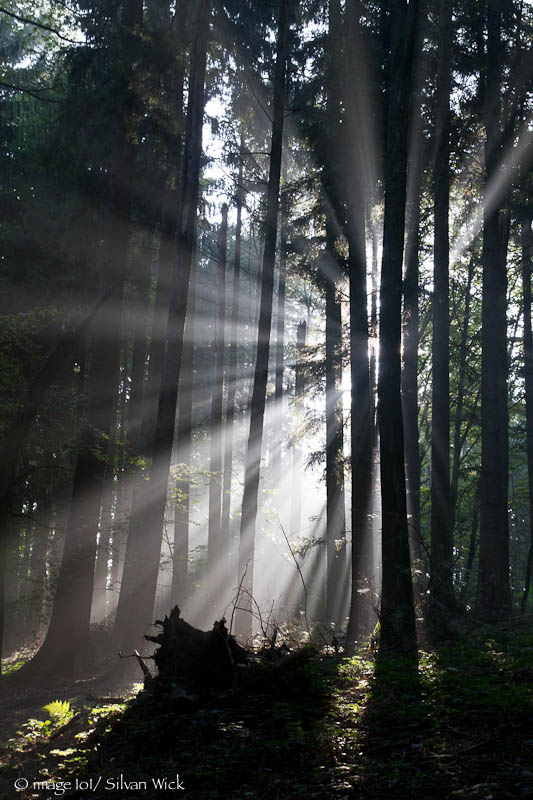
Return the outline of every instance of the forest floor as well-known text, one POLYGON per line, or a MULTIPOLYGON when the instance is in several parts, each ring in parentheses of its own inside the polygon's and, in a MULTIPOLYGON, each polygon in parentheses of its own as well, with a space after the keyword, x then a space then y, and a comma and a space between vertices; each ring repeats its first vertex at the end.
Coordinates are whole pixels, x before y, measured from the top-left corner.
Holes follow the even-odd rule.
POLYGON ((418 660, 377 660, 368 651, 349 659, 322 654, 276 681, 260 683, 260 691, 235 698, 222 694, 192 714, 175 714, 144 691, 125 704, 87 698, 89 684, 57 687, 39 695, 35 688, 18 697, 9 691, 9 681, 0 696, 0 710, 17 705, 17 718, 8 715, 1 756, 0 800, 46 800, 58 797, 133 800, 161 800, 183 796, 200 800, 248 800, 268 798, 371 798, 393 800, 448 798, 533 798, 533 625, 531 620, 493 628, 479 627, 460 642, 419 653, 418 660))

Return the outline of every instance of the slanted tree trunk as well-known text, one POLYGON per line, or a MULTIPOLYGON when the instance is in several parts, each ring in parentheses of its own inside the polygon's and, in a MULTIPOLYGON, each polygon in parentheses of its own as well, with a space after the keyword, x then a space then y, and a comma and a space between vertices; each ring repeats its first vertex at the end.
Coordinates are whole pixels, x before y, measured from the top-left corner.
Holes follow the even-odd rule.
MULTIPOLYGON (((510 604, 509 566, 508 491, 507 327, 506 312, 507 293, 506 240, 503 229, 504 214, 501 204, 488 198, 484 205, 482 262, 483 266, 482 331, 482 378, 481 401, 482 432, 481 461, 479 562, 477 602, 480 612, 489 615, 501 614, 510 604)), ((503 67, 503 46, 501 35, 502 0, 487 0, 487 44, 485 77, 485 194, 489 193, 491 184, 500 169, 501 146, 500 115, 501 80, 503 67)))
POLYGON ((378 416, 380 435, 380 459, 382 502, 382 566, 381 633, 380 646, 386 651, 411 651, 416 645, 405 487, 403 425, 400 388, 401 368, 401 325, 402 271, 406 190, 407 144, 407 118, 417 3, 392 0, 388 5, 390 17, 390 49, 388 103, 386 118, 385 196, 380 305, 380 354, 378 388, 378 416))
POLYGON ((235 617, 236 631, 245 638, 250 638, 252 631, 252 604, 255 530, 257 513, 262 442, 268 372, 273 295, 275 251, 276 245, 283 134, 286 63, 288 54, 289 8, 291 0, 280 0, 280 9, 274 87, 271 146, 265 227, 265 239, 262 266, 261 296, 255 370, 250 412, 250 423, 245 471, 245 479, 240 534, 238 576, 241 590, 235 617))
POLYGON ((437 604, 433 611, 448 609, 453 605, 453 536, 451 528, 450 499, 450 456, 449 355, 449 252, 450 116, 452 26, 452 11, 451 0, 440 0, 436 101, 434 187, 434 285, 432 305, 433 315, 433 330, 432 353, 433 362, 431 460, 431 600, 437 604))
POLYGON ((160 391, 152 461, 150 475, 138 497, 138 505, 132 512, 120 595, 115 626, 122 650, 130 651, 139 645, 145 629, 151 624, 158 577, 162 536, 177 403, 177 393, 182 353, 184 327, 190 274, 195 242, 204 108, 204 90, 207 48, 210 19, 210 0, 201 0, 198 6, 189 80, 189 100, 185 143, 182 215, 177 239, 178 257, 173 276, 168 322, 166 351, 160 391))

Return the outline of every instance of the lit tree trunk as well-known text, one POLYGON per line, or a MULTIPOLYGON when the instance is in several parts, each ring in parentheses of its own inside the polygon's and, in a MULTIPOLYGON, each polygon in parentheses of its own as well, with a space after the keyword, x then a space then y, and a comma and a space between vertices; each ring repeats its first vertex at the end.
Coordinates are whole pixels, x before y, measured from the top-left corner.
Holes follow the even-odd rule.
POLYGON ((416 647, 416 637, 409 552, 409 536, 406 505, 403 427, 400 386, 401 366, 401 321, 402 277, 407 155, 407 117, 412 54, 417 2, 389 2, 391 46, 389 70, 388 108, 386 118, 385 195, 380 314, 380 354, 378 388, 378 409, 382 503, 382 566, 381 637, 380 645, 384 650, 409 651, 416 647))
POLYGON ((185 144, 182 217, 177 239, 178 247, 177 267, 173 276, 168 322, 167 345, 159 398, 152 462, 149 479, 139 494, 138 507, 132 511, 119 603, 115 627, 123 650, 128 652, 141 644, 144 631, 151 624, 158 576, 168 481, 174 433, 178 386, 189 281, 195 241, 204 107, 204 87, 210 16, 210 0, 201 0, 197 7, 197 22, 192 54, 189 82, 189 103, 185 144))
POLYGON ((431 598, 438 608, 449 608, 453 603, 453 537, 451 528, 450 501, 450 451, 449 360, 449 199, 450 169, 449 162, 452 20, 451 0, 440 0, 435 134, 436 144, 434 175, 434 285, 432 306, 433 314, 433 335, 432 350, 433 358, 431 472, 431 598))
MULTIPOLYGON (((276 481, 281 478, 281 460, 283 437, 283 390, 284 356, 285 318, 286 272, 287 266, 287 238, 288 230, 287 197, 283 194, 281 200, 280 225, 280 248, 278 284, 276 332, 275 371, 275 384, 274 403, 275 411, 272 471, 276 481)), ((284 179, 286 182, 286 165, 284 171, 284 179)))
POLYGON ((174 548, 171 598, 172 606, 177 604, 183 609, 189 594, 188 568, 189 548, 190 501, 191 485, 190 476, 192 441, 192 421, 194 374, 194 357, 197 269, 196 246, 192 261, 184 336, 178 398, 178 416, 177 439, 179 444, 177 455, 180 472, 176 478, 175 489, 176 493, 174 531, 174 548))
POLYGON ((273 295, 274 271, 282 150, 286 63, 288 54, 288 7, 291 0, 280 0, 280 10, 276 62, 274 80, 274 91, 272 133, 265 227, 265 238, 262 268, 262 278, 256 361, 250 412, 250 425, 246 458, 244 491, 240 533, 238 576, 241 592, 235 618, 236 629, 244 638, 250 638, 252 631, 252 604, 255 530, 258 500, 262 439, 267 387, 273 295))
POLYGON ((52 520, 52 506, 49 491, 44 491, 38 502, 37 509, 38 517, 34 532, 30 562, 30 583, 31 587, 29 617, 27 629, 34 635, 38 636, 42 632, 43 622, 43 606, 46 578, 46 560, 52 520))
MULTIPOLYGON (((490 615, 499 614, 510 606, 509 569, 508 492, 507 331, 506 311, 507 293, 506 251, 502 229, 503 215, 501 206, 487 197, 484 205, 483 228, 482 372, 481 408, 482 426, 479 561, 477 601, 480 612, 490 615)), ((492 181, 498 172, 501 153, 500 106, 502 63, 501 18, 502 0, 488 0, 487 13, 487 39, 485 101, 485 125, 486 133, 485 156, 485 191, 487 196, 492 181)))
POLYGON ((236 199, 237 219, 236 223, 232 297, 228 371, 227 382, 228 383, 225 432, 225 446, 222 513, 222 535, 225 541, 230 542, 230 523, 234 433, 235 419, 235 400, 237 384, 238 366, 239 320, 240 296, 242 216, 242 208, 244 201, 243 178, 243 164, 244 136, 241 131, 240 145, 239 168, 237 179, 236 199))
MULTIPOLYGON (((297 422, 301 421, 303 410, 303 403, 305 391, 305 378, 303 365, 304 361, 304 352, 306 344, 307 326, 305 321, 300 321, 297 326, 295 357, 295 388, 294 397, 297 422)), ((291 501, 291 532, 292 536, 300 534, 301 524, 302 486, 301 474, 303 467, 303 459, 302 452, 297 441, 293 445, 292 466, 292 479, 293 483, 291 501)))
POLYGON ((226 293, 227 206, 225 203, 222 208, 222 220, 217 239, 215 286, 214 298, 215 306, 214 351, 214 368, 212 374, 213 389, 212 394, 210 430, 210 463, 208 541, 208 585, 207 590, 211 596, 224 597, 227 558, 229 542, 221 540, 222 502, 221 486, 222 474, 222 435, 225 343, 224 336, 226 293), (218 569, 220 584, 213 583, 216 570, 218 569))

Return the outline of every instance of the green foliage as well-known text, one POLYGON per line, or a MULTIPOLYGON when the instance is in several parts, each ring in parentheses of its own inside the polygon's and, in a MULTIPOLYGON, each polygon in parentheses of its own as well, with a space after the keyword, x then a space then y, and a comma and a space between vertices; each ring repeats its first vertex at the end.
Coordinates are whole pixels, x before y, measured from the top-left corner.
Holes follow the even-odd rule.
POLYGON ((71 719, 75 712, 71 709, 69 701, 55 700, 43 707, 43 711, 47 712, 51 721, 55 727, 65 724, 71 719))

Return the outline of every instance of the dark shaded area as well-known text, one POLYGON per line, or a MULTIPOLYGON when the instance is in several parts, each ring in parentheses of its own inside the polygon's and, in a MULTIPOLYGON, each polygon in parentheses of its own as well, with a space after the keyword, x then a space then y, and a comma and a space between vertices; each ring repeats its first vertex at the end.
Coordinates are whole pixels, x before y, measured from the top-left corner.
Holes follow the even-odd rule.
MULTIPOLYGON (((101 783, 91 798, 151 798, 176 796, 176 789, 154 789, 153 780, 173 782, 177 774, 185 790, 177 795, 202 800, 231 797, 235 799, 273 797, 403 798, 432 797, 514 798, 530 796, 532 743, 530 724, 533 710, 533 628, 529 621, 467 631, 462 643, 450 644, 432 652, 421 652, 418 658, 374 658, 366 651, 349 659, 298 651, 269 664, 265 651, 242 670, 237 688, 212 694, 199 709, 177 714, 165 693, 145 689, 124 708, 102 698, 86 702, 64 726, 21 754, 13 751, 13 742, 5 752, 0 778, 0 797, 11 797, 8 790, 17 776, 31 777, 31 769, 49 769, 54 781, 101 783), (295 659, 295 668, 279 668, 295 659), (36 748, 46 758, 36 759, 36 748)), ((71 791, 64 796, 86 798, 85 791, 71 791)))

